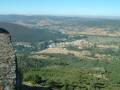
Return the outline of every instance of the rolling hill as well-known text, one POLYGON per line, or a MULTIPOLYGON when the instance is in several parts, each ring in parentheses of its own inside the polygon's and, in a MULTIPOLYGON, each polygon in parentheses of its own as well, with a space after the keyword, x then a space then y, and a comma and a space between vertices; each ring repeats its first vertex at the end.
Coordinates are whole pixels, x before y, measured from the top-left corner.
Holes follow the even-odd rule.
POLYGON ((37 42, 35 41, 39 42, 40 41, 53 40, 66 37, 67 36, 59 32, 53 31, 55 32, 51 31, 50 31, 46 29, 36 29, 30 28, 20 25, 11 23, 1 22, 0 23, 0 27, 3 28, 7 29, 11 34, 13 42, 14 41, 22 41, 33 42, 37 42))

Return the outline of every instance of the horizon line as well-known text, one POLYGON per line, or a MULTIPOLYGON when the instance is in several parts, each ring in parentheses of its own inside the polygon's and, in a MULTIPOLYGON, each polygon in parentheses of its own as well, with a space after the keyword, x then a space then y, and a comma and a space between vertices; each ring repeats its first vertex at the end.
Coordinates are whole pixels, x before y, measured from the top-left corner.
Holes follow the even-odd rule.
POLYGON ((63 17, 61 16, 66 17, 77 17, 90 18, 99 18, 103 19, 101 18, 106 19, 118 19, 119 18, 120 20, 120 16, 116 16, 106 15, 70 15, 56 14, 57 15, 53 14, 16 14, 12 13, 14 14, 0 14, 1 15, 8 15, 8 16, 10 15, 13 16, 11 15, 15 16, 13 15, 20 16, 58 16, 59 18, 59 16, 63 17))

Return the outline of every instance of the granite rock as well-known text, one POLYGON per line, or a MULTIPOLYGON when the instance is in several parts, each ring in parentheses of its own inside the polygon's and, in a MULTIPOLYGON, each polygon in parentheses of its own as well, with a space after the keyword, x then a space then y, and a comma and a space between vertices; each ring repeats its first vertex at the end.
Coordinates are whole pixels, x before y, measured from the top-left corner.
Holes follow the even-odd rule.
POLYGON ((0 90, 16 90, 16 58, 11 42, 11 37, 9 32, 1 28, 0 29, 0 90))

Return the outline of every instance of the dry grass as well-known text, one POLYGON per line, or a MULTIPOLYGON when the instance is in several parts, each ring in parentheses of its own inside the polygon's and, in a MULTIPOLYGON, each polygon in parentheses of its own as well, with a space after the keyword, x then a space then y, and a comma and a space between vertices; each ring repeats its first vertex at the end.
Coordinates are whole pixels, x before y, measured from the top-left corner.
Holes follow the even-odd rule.
POLYGON ((112 59, 108 56, 96 53, 94 58, 93 56, 92 58, 91 53, 92 52, 85 50, 79 51, 69 50, 65 48, 49 48, 42 51, 36 52, 35 51, 34 55, 30 56, 33 58, 42 59, 47 59, 50 57, 46 55, 43 54, 60 54, 69 55, 73 55, 74 56, 83 59, 81 58, 85 59, 86 58, 87 59, 94 60, 98 59, 96 60, 110 60, 112 59))
POLYGON ((92 27, 94 28, 86 28, 85 30, 81 31, 66 31, 67 34, 72 35, 81 35, 79 34, 88 35, 93 35, 106 36, 111 36, 116 37, 120 36, 120 32, 117 31, 116 33, 116 31, 111 33, 112 32, 106 31, 105 32, 105 28, 96 28, 92 27))
POLYGON ((97 45, 98 48, 104 49, 111 48, 118 49, 120 47, 116 45, 97 45))

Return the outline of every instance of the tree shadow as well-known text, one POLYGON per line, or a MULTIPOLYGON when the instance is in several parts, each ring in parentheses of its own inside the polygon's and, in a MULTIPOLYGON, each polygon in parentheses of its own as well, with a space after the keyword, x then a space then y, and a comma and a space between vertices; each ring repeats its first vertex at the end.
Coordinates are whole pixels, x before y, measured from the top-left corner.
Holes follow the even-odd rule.
POLYGON ((41 87, 32 86, 22 85, 22 86, 21 90, 53 90, 51 88, 41 87))

